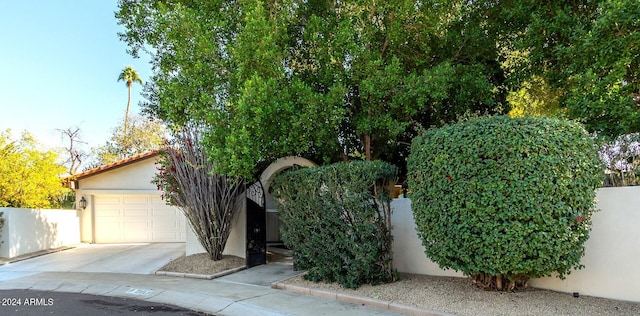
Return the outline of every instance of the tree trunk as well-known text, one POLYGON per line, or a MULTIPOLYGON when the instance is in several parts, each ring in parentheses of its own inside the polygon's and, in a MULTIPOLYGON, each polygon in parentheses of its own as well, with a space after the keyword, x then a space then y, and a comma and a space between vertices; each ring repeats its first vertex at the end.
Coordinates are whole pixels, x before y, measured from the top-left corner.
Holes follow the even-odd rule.
POLYGON ((371 145, 371 136, 368 132, 366 135, 365 133, 365 158, 367 161, 371 161, 372 160, 371 145))
POLYGON ((124 129, 124 134, 126 138, 128 118, 130 108, 131 94, 132 83, 128 83, 128 100, 125 114, 124 129))

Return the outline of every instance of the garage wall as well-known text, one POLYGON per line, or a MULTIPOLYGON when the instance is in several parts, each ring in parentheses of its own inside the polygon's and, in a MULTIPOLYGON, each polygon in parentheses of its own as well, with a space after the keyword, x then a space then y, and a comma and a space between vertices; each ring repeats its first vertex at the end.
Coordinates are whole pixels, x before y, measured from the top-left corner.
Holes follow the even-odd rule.
POLYGON ((145 195, 124 194, 120 195, 92 195, 95 210, 94 215, 93 235, 95 243, 124 243, 147 242, 185 242, 185 217, 178 208, 167 205, 160 195, 145 195))
POLYGON ((155 156, 79 179, 76 191, 77 202, 83 197, 88 201, 86 209, 80 209, 81 241, 89 243, 136 242, 184 242, 186 238, 185 233, 185 219, 183 214, 177 209, 166 204, 161 197, 161 193, 152 182, 157 170, 155 163, 159 158, 155 156), (104 231, 110 227, 115 233, 111 236, 104 236, 104 231), (96 206, 104 208, 97 212, 96 206), (165 220, 172 215, 174 219, 165 220))
POLYGON ((83 190, 93 190, 97 189, 102 190, 156 190, 156 186, 151 182, 156 172, 156 167, 155 163, 158 159, 157 157, 143 160, 91 176, 84 178, 78 180, 78 189, 83 190))

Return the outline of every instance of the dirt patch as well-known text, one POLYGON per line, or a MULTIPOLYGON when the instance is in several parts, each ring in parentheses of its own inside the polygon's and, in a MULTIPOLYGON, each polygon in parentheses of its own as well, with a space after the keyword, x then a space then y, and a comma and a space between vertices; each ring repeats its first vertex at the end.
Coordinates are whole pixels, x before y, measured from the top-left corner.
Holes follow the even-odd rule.
POLYGON ((231 269, 245 266, 245 259, 237 257, 237 256, 223 255, 222 259, 218 261, 212 261, 207 253, 201 253, 188 256, 183 256, 173 260, 159 270, 169 272, 186 273, 207 275, 211 275, 231 269))

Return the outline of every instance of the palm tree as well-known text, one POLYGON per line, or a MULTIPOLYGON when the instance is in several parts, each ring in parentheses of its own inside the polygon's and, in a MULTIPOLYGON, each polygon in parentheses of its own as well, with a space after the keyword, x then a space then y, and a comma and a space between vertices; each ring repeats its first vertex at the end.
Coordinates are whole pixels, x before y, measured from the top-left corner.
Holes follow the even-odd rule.
POLYGON ((131 97, 131 91, 133 83, 136 82, 142 84, 142 81, 137 72, 132 66, 126 66, 122 71, 118 77, 118 81, 125 81, 128 88, 128 99, 126 111, 125 116, 124 129, 124 133, 126 134, 131 97))

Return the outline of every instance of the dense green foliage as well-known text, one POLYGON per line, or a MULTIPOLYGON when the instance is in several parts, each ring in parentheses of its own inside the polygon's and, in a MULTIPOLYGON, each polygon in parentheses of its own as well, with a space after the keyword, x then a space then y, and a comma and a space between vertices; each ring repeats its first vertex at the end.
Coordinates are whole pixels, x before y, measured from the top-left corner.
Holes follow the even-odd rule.
POLYGON ((271 186, 282 222, 281 231, 283 240, 287 246, 293 249, 297 268, 308 270, 306 278, 315 281, 339 282, 344 287, 355 288, 363 284, 374 284, 393 281, 397 277, 392 265, 390 225, 390 202, 388 186, 396 176, 397 168, 381 161, 355 161, 347 163, 340 163, 319 167, 291 170, 277 176, 271 186))
POLYGON ((208 154, 223 172, 251 176, 258 164, 289 155, 301 155, 320 162, 335 161, 349 155, 391 161, 402 167, 408 151, 407 144, 421 127, 427 128, 451 122, 465 112, 506 113, 512 103, 521 114, 551 115, 581 121, 588 131, 611 137, 640 130, 640 69, 637 57, 640 53, 640 16, 636 0, 558 1, 468 1, 446 0, 418 1, 381 1, 365 0, 343 1, 257 0, 237 1, 215 0, 120 0, 116 17, 125 30, 121 36, 135 57, 142 49, 151 55, 155 73, 145 87, 146 111, 177 126, 192 119, 210 127, 205 138, 208 154), (512 91, 510 102, 505 102, 507 91, 512 91))
POLYGON ((563 116, 583 122, 589 132, 596 132, 602 136, 612 137, 640 130, 640 114, 638 110, 640 87, 640 44, 640 12, 637 0, 555 1, 524 0, 520 1, 499 1, 487 11, 487 23, 492 24, 505 36, 502 46, 511 52, 521 52, 523 57, 518 61, 513 60, 511 68, 513 80, 530 80, 532 75, 545 79, 554 95, 558 95, 563 116))
POLYGON ((501 277, 513 283, 503 285, 505 289, 511 289, 519 281, 558 273, 561 278, 575 268, 581 268, 580 259, 584 252, 584 242, 588 239, 592 214, 595 210, 595 189, 601 184, 599 175, 602 170, 594 142, 579 124, 551 119, 493 117, 473 120, 427 131, 413 142, 408 164, 410 189, 415 221, 427 255, 443 268, 451 268, 475 277, 478 282, 502 282, 501 277))
POLYGON ((416 133, 416 126, 428 127, 452 121, 465 112, 499 112, 506 109, 504 78, 497 46, 497 34, 486 27, 483 7, 461 6, 454 2, 357 0, 351 1, 250 0, 246 1, 209 0, 203 1, 120 0, 116 17, 126 30, 122 36, 135 56, 144 49, 153 57, 154 75, 146 87, 146 110, 161 119, 179 125, 190 120, 202 122, 209 128, 205 140, 209 156, 222 172, 251 176, 258 163, 289 155, 301 155, 320 162, 336 161, 348 155, 404 163, 410 140, 416 133))
POLYGON ((561 117, 567 114, 564 109, 559 108, 559 90, 553 88, 542 78, 534 75, 530 80, 523 82, 519 90, 510 92, 507 96, 507 101, 512 105, 508 116, 515 117, 520 117, 529 116, 540 117, 544 116, 549 117, 561 117))
POLYGON ((0 207, 33 208, 40 208, 57 207, 69 190, 64 188, 60 177, 66 172, 65 167, 57 163, 59 155, 53 150, 41 150, 38 143, 28 133, 24 132, 19 140, 11 140, 10 130, 0 133, 0 207))

